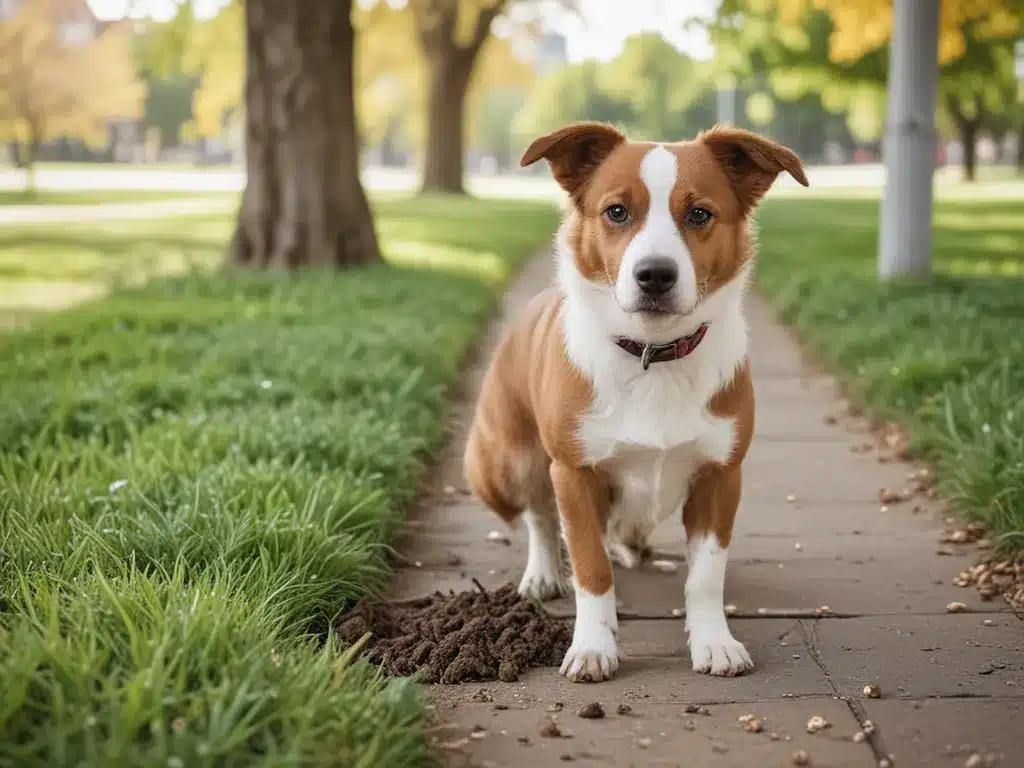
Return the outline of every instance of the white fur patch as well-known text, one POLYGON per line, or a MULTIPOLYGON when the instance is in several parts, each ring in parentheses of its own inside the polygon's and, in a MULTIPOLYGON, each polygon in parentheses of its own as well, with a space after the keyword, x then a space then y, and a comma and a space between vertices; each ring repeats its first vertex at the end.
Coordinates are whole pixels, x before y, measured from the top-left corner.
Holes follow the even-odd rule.
POLYGON ((735 640, 728 626, 724 610, 724 586, 728 551, 720 546, 713 533, 688 541, 688 575, 686 583, 686 624, 689 635, 689 644, 693 669, 698 672, 727 676, 738 675, 752 668, 753 664, 743 644, 735 640))
POLYGON ((599 682, 611 678, 619 667, 617 643, 618 624, 613 586, 604 595, 591 595, 577 583, 575 587, 576 599, 576 616, 572 643, 563 660, 559 672, 574 682, 599 682))
POLYGON ((529 536, 527 562, 518 590, 519 594, 525 597, 543 601, 552 599, 568 593, 567 581, 563 572, 557 513, 554 509, 539 512, 529 508, 523 515, 529 536))
POLYGON ((611 474, 619 492, 609 524, 609 551, 616 561, 630 568, 637 564, 626 550, 642 548, 654 528, 667 516, 682 509, 694 471, 706 461, 723 462, 730 456, 735 440, 734 419, 714 417, 708 410, 711 397, 731 380, 747 355, 748 334, 741 304, 750 269, 745 268, 729 283, 703 301, 692 315, 678 318, 659 338, 650 338, 599 286, 584 279, 576 267, 573 255, 562 236, 559 240, 559 277, 565 296, 561 317, 569 359, 592 383, 595 401, 581 419, 579 436, 587 461, 604 466, 611 474), (666 341, 690 334, 706 321, 709 329, 700 345, 683 360, 656 363, 644 372, 639 360, 614 345, 617 334, 644 341, 666 341))
POLYGON ((634 267, 639 260, 654 256, 668 258, 676 263, 678 270, 676 288, 678 305, 684 313, 692 310, 697 301, 696 276, 691 256, 670 209, 670 198, 677 179, 677 156, 659 144, 643 157, 640 169, 641 179, 648 191, 650 200, 649 209, 642 228, 633 238, 625 250, 615 284, 615 296, 620 306, 628 309, 635 306, 642 295, 634 277, 634 267))

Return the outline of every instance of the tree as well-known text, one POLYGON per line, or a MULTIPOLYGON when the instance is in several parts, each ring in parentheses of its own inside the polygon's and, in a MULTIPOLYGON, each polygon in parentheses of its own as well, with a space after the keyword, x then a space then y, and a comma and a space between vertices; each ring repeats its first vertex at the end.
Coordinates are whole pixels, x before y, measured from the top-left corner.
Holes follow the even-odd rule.
MULTIPOLYGON (((853 62, 888 44, 893 32, 893 0, 860 0, 853 2, 846 0, 757 0, 760 5, 773 4, 779 9, 781 20, 786 23, 800 23, 811 9, 825 10, 835 24, 830 38, 830 59, 835 62, 853 62)), ((944 0, 940 6, 938 52, 939 63, 944 65, 963 57, 967 50, 969 34, 967 25, 974 22, 978 25, 973 31, 981 38, 995 38, 1012 37, 1020 32, 1022 20, 1020 0, 944 0)))
POLYGON ((427 125, 422 184, 422 190, 464 194, 464 165, 466 110, 466 96, 477 58, 490 33, 491 24, 504 9, 509 0, 410 0, 408 5, 414 17, 418 39, 428 65, 429 77, 428 86, 427 125))
POLYGON ((34 0, 21 4, 12 16, 0 21, 0 132, 20 146, 20 155, 28 171, 26 178, 27 189, 34 190, 34 153, 41 142, 60 138, 77 138, 93 145, 106 145, 109 140, 111 120, 139 118, 142 112, 144 89, 137 76, 132 53, 130 28, 122 23, 109 25, 98 33, 92 23, 69 20, 58 0, 34 0))
POLYGON ((230 250, 234 262, 241 266, 291 268, 307 265, 339 267, 377 262, 381 259, 373 217, 359 175, 359 158, 354 88, 355 32, 352 21, 352 0, 245 0, 245 117, 247 181, 230 250))
POLYGON ((708 73, 691 58, 678 50, 657 33, 646 33, 628 37, 619 55, 602 68, 601 87, 607 94, 627 105, 632 113, 628 130, 654 139, 658 137, 682 137, 686 132, 684 125, 685 112, 710 85, 708 73))
POLYGON ((1013 71, 1013 38, 993 40, 978 33, 979 22, 966 22, 964 31, 965 47, 962 55, 942 68, 939 83, 939 91, 942 105, 956 129, 963 148, 963 172, 965 181, 973 181, 976 177, 976 159, 979 134, 999 116, 1007 115, 1014 110, 1017 87, 1013 71))

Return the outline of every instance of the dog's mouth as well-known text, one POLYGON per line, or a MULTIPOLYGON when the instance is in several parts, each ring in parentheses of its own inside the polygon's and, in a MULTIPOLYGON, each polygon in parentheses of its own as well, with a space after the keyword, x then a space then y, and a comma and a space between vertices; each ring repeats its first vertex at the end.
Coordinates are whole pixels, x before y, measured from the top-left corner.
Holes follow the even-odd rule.
POLYGON ((633 309, 633 313, 655 317, 662 316, 669 316, 681 314, 673 302, 642 297, 637 302, 633 309))

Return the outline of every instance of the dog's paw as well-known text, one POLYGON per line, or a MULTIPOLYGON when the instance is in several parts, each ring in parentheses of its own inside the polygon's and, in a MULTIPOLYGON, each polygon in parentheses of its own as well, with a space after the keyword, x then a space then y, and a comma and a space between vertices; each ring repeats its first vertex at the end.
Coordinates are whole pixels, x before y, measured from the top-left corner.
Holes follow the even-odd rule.
POLYGON ((736 676, 741 675, 753 669, 753 663, 744 645, 729 635, 719 637, 696 637, 691 639, 689 644, 693 670, 700 673, 718 676, 736 676))
POLYGON ((549 601, 569 594, 570 590, 568 581, 564 575, 553 569, 532 569, 528 566, 523 575, 517 590, 519 595, 526 598, 541 601, 549 601))
POLYGON ((589 682, 596 683, 610 679, 618 669, 619 664, 616 640, 610 629, 604 628, 603 636, 590 638, 585 642, 575 640, 567 652, 560 668, 560 673, 573 682, 582 683, 589 682))
POLYGON ((636 569, 640 564, 643 558, 643 551, 625 544, 616 538, 610 537, 607 541, 607 548, 610 559, 615 563, 626 569, 631 570, 636 569))

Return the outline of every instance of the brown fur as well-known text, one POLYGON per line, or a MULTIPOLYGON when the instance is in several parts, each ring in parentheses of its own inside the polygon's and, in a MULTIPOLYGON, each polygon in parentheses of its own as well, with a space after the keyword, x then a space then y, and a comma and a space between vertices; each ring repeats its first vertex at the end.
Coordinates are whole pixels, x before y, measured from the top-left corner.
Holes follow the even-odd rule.
MULTIPOLYGON (((586 466, 576 436, 581 415, 592 402, 592 386, 567 360, 559 319, 560 295, 553 286, 535 297, 499 345, 485 377, 465 453, 465 471, 470 488, 505 521, 512 522, 528 505, 554 513, 552 504, 532 504, 536 499, 557 500, 577 583, 593 595, 604 594, 612 583, 611 566, 602 541, 614 490, 599 466, 586 466)), ((808 184, 798 158, 786 148, 740 129, 716 128, 691 141, 665 146, 678 156, 678 173, 670 204, 693 259, 701 294, 708 295, 732 279, 755 251, 747 217, 780 171, 787 170, 802 184, 808 184), (708 209, 714 216, 706 226, 692 227, 684 220, 694 205, 708 209)), ((523 155, 523 166, 547 158, 555 178, 569 194, 573 205, 565 225, 579 270, 588 280, 614 283, 626 246, 643 225, 650 202, 639 172, 642 159, 654 144, 629 142, 616 129, 597 123, 570 125, 534 141, 523 155), (610 222, 603 213, 612 203, 625 206, 631 217, 624 225, 610 222)), ((715 415, 736 417, 736 443, 729 462, 700 468, 684 510, 684 522, 689 536, 712 529, 723 547, 729 545, 740 492, 740 467, 753 434, 754 402, 749 370, 745 364, 731 382, 714 396, 709 406, 715 415)))

